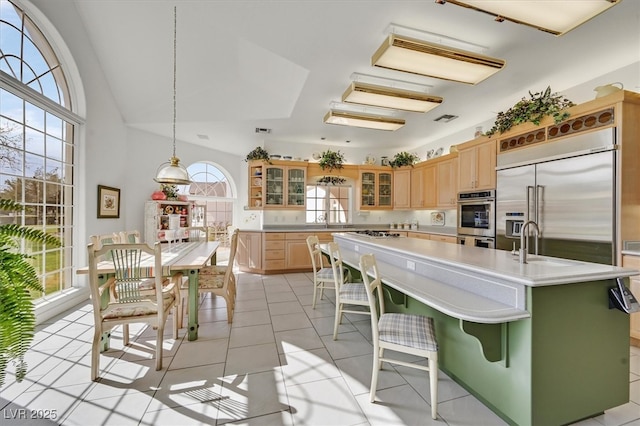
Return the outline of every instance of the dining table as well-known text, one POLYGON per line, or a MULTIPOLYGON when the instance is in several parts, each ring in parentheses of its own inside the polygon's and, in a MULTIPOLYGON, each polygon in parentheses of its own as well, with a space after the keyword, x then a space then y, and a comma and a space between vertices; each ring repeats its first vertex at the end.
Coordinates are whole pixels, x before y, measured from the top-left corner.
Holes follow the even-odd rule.
MULTIPOLYGON (((220 244, 218 241, 195 241, 166 244, 162 244, 162 274, 170 276, 180 273, 185 274, 189 279, 188 300, 188 340, 193 341, 198 339, 198 277, 200 269, 210 264, 215 264, 216 252, 220 244)), ((115 274, 115 268, 112 260, 103 260, 98 263, 99 278, 101 283, 106 281, 110 276, 115 274)), ((154 258, 151 254, 142 258, 141 267, 153 268, 154 258)), ((90 269, 86 266, 77 269, 76 274, 88 274, 90 269)))

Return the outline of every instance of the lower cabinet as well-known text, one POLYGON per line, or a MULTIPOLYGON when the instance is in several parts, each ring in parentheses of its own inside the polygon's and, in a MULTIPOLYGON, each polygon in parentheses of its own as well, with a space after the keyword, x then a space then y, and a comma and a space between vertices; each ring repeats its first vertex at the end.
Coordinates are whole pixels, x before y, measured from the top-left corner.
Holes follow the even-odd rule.
POLYGON ((238 235, 238 247, 236 257, 238 266, 241 271, 245 271, 262 270, 262 232, 240 232, 238 235))
POLYGON ((426 239, 434 241, 444 242, 457 244, 457 237, 448 235, 436 234, 432 234, 421 232, 408 232, 407 236, 413 238, 426 239))
POLYGON ((326 243, 334 240, 330 232, 239 232, 239 244, 237 256, 239 269, 243 271, 266 274, 275 273, 312 271, 312 265, 306 240, 309 235, 317 235, 321 243, 326 243), (255 238, 256 234, 260 238, 255 238))
MULTIPOLYGON (((640 312, 630 315, 630 331, 631 343, 635 346, 640 346, 640 312)), ((622 266, 636 269, 640 269, 640 256, 622 255, 622 266)), ((636 298, 640 297, 640 275, 630 277, 630 289, 636 298)))

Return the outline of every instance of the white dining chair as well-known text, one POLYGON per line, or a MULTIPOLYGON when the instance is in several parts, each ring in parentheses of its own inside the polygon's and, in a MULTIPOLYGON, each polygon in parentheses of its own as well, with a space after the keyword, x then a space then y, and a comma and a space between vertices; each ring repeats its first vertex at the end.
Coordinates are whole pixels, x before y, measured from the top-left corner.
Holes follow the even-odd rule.
POLYGON ((372 328, 372 336, 374 347, 371 385, 370 390, 370 401, 374 403, 377 384, 378 374, 383 362, 391 363, 422 370, 429 373, 431 404, 431 415, 433 419, 437 419, 438 350, 438 345, 436 340, 434 322, 432 318, 420 315, 399 313, 386 313, 379 270, 374 254, 365 254, 360 257, 359 265, 369 302, 372 328), (428 358, 428 366, 421 365, 392 358, 385 357, 383 352, 387 349, 393 351, 428 358))
MULTIPOLYGON (((315 309, 318 292, 320 295, 320 299, 322 299, 324 294, 324 289, 336 289, 333 270, 331 266, 324 266, 323 255, 317 235, 311 235, 306 238, 307 245, 311 259, 313 272, 313 297, 312 308, 315 309)), ((343 270, 343 273, 340 279, 344 282, 350 279, 350 274, 348 270, 343 270)))
POLYGON ((349 270, 344 267, 340 250, 338 244, 334 242, 328 242, 328 249, 334 283, 336 290, 336 304, 334 326, 333 340, 337 339, 339 326, 345 313, 370 315, 369 309, 369 302, 364 283, 350 283, 345 281, 345 271, 349 270), (355 309, 357 306, 365 307, 368 309, 355 309))
POLYGON ((100 247, 90 243, 88 247, 90 289, 94 315, 94 334, 92 344, 91 367, 91 379, 95 381, 99 375, 100 348, 108 348, 107 342, 103 342, 102 338, 108 338, 112 328, 123 325, 123 344, 129 346, 129 323, 146 323, 156 330, 155 354, 157 371, 162 368, 163 341, 164 330, 170 311, 174 309, 173 326, 173 338, 178 339, 177 307, 180 301, 179 284, 188 278, 169 278, 162 275, 161 245, 158 241, 153 248, 144 243, 132 244, 106 244, 100 247), (115 274, 101 285, 98 267, 99 259, 110 251, 115 274), (141 261, 145 255, 153 256, 153 267, 142 266, 141 261))

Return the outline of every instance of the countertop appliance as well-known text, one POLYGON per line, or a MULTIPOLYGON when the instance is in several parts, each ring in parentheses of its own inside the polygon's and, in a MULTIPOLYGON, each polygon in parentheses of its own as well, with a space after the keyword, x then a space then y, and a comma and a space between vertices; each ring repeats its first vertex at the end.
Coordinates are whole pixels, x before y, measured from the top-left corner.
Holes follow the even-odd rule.
MULTIPOLYGON (((558 141, 520 149, 498 155, 497 163, 496 234, 496 248, 507 250, 519 249, 522 224, 531 219, 539 225, 539 254, 611 265, 615 265, 615 222, 616 161, 615 128, 608 128, 566 138, 558 141)), ((535 246, 533 234, 528 232, 528 246, 532 253, 535 246)))
POLYGON ((458 193, 457 231, 459 244, 468 244, 473 243, 474 246, 489 248, 494 248, 494 242, 496 230, 495 225, 495 196, 496 192, 493 190, 484 190, 486 191, 464 192, 458 193))
POLYGON ((400 237, 400 233, 394 233, 386 231, 366 230, 360 230, 356 231, 352 231, 350 232, 364 237, 380 239, 387 238, 393 238, 400 237))

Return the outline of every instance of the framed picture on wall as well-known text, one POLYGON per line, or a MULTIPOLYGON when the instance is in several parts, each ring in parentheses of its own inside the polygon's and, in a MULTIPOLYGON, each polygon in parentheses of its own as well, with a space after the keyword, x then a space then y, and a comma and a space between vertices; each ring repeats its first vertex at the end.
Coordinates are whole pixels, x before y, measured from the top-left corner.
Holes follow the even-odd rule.
POLYGON ((101 185, 98 185, 98 203, 97 218, 120 218, 120 189, 101 185))

